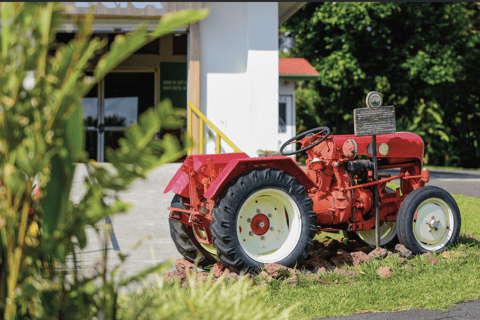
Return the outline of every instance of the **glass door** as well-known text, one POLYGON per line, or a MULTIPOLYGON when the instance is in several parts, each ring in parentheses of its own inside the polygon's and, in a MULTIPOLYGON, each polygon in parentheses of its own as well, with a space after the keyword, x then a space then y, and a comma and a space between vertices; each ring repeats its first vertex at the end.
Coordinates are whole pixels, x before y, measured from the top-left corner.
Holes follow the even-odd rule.
POLYGON ((105 148, 110 146, 113 150, 119 147, 118 140, 124 136, 123 131, 130 125, 137 122, 139 115, 150 107, 154 107, 155 103, 155 72, 112 72, 105 77, 82 101, 85 122, 87 134, 87 139, 86 148, 90 158, 100 162, 109 161, 105 156, 105 148))
MULTIPOLYGON (((99 156, 98 140, 99 136, 98 131, 99 107, 99 103, 100 99, 99 94, 98 85, 95 85, 90 91, 82 100, 83 117, 85 125, 86 133, 86 147, 85 147, 90 159, 98 160, 99 156)), ((93 76, 93 73, 86 72, 86 76, 93 76)))

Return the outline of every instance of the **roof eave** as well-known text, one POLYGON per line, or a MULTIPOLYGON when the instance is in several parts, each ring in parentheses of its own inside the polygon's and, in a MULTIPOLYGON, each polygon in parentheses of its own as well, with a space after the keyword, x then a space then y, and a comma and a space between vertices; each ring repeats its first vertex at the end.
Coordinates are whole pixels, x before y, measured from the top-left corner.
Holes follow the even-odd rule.
POLYGON ((308 2, 278 2, 278 4, 279 26, 286 21, 295 13, 308 2))
POLYGON ((302 74, 294 75, 290 75, 280 74, 279 77, 280 79, 287 80, 313 80, 318 78, 320 76, 318 75, 300 75, 302 74))

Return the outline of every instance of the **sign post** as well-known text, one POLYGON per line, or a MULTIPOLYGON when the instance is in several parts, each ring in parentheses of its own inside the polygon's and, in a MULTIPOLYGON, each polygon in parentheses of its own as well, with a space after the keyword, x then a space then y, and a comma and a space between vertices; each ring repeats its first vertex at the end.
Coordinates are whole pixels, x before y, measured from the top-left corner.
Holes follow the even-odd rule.
MULTIPOLYGON (((383 100, 381 95, 377 92, 373 91, 368 94, 366 100, 367 108, 354 109, 354 118, 355 136, 372 136, 372 141, 373 171, 373 180, 378 182, 378 172, 377 147, 376 136, 379 134, 388 134, 396 132, 395 113, 395 106, 388 106, 382 107, 383 100)), ((374 191, 375 221, 376 248, 380 247, 381 241, 379 211, 379 201, 378 184, 374 184, 374 191)))

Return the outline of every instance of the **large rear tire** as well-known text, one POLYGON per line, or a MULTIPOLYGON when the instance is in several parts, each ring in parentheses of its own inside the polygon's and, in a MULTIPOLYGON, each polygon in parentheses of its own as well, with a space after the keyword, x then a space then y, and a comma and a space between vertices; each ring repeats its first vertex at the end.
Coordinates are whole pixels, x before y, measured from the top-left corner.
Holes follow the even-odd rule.
POLYGON ((232 271, 249 273, 258 271, 265 263, 276 263, 289 267, 300 266, 307 257, 307 252, 313 243, 313 238, 316 233, 316 215, 312 208, 312 199, 308 197, 305 188, 293 177, 280 170, 267 168, 248 171, 233 181, 227 189, 223 192, 212 213, 212 223, 210 229, 212 233, 213 243, 217 250, 219 259, 223 261, 232 271))
MULTIPOLYGON (((185 259, 193 263, 198 262, 197 267, 204 268, 217 262, 215 256, 204 249, 196 239, 193 232, 192 227, 183 224, 175 220, 169 219, 170 232, 173 241, 177 249, 185 259)), ((182 209, 186 209, 182 201, 182 197, 178 195, 175 195, 171 203, 171 207, 182 209)))
POLYGON ((412 251, 416 253, 434 252, 438 253, 442 252, 456 241, 459 235, 461 224, 461 219, 459 209, 453 197, 446 191, 440 188, 433 186, 426 186, 413 191, 406 197, 401 206, 398 213, 397 224, 398 235, 400 242, 412 251))

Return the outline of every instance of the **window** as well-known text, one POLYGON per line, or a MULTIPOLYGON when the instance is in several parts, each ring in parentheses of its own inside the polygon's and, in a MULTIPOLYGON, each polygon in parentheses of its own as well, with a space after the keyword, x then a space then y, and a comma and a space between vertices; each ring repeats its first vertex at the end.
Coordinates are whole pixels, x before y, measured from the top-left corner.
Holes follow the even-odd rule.
MULTIPOLYGON (((150 42, 145 45, 134 53, 135 54, 154 54, 158 55, 159 53, 159 46, 160 42, 158 38, 157 39, 150 42)), ((127 35, 124 33, 109 33, 108 36, 108 47, 110 51, 110 47, 114 40, 117 35, 121 34, 125 36, 127 35)))
POLYGON ((287 131, 287 107, 285 102, 279 102, 279 126, 278 133, 286 133, 287 131))
POLYGON ((187 34, 173 34, 173 55, 186 55, 187 53, 187 34))

